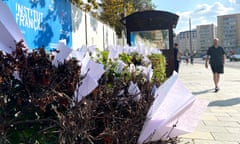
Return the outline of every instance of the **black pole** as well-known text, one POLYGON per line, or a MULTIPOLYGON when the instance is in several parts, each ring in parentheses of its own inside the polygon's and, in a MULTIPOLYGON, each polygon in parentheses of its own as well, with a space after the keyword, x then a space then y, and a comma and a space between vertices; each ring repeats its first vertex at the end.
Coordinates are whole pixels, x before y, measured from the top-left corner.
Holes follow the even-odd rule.
POLYGON ((191 27, 191 18, 189 18, 189 31, 190 35, 189 33, 190 39, 190 50, 191 56, 193 52, 192 49, 192 38, 191 34, 192 36, 191 27))
POLYGON ((193 56, 192 43, 192 38, 191 25, 191 18, 189 18, 189 28, 190 36, 189 34, 190 38, 190 59, 192 65, 193 63, 193 56))
POLYGON ((85 42, 87 46, 88 44, 88 42, 87 37, 88 39, 87 34, 87 20, 86 9, 85 11, 85 35, 86 41, 85 42))

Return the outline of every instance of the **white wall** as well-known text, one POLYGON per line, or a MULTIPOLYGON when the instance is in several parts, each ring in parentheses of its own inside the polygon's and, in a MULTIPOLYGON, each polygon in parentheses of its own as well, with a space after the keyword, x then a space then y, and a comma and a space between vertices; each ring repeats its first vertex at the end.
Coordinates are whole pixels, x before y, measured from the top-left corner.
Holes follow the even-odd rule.
POLYGON ((96 45, 100 50, 104 50, 107 46, 112 45, 117 45, 117 36, 115 32, 112 28, 105 24, 104 24, 89 14, 82 11, 78 8, 76 6, 72 5, 72 48, 75 49, 82 47, 82 45, 96 45), (87 36, 86 34, 87 31, 87 36))
POLYGON ((80 11, 76 6, 72 5, 72 48, 75 49, 79 48, 83 45, 84 45, 86 41, 85 32, 85 21, 84 12, 80 11))

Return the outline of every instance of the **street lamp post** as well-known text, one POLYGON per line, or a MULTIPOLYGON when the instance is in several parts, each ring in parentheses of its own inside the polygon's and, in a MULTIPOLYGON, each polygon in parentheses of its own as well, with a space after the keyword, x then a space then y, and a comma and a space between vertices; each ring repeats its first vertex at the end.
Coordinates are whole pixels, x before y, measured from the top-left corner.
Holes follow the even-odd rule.
POLYGON ((189 18, 189 37, 191 38, 189 38, 190 52, 190 60, 193 65, 193 56, 192 43, 192 38, 191 25, 191 18, 189 18))

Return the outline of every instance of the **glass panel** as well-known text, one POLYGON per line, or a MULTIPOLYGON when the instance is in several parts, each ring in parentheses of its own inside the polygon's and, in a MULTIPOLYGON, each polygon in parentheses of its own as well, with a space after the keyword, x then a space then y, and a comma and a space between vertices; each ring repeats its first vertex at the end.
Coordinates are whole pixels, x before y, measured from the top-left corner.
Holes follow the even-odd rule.
POLYGON ((147 31, 143 31, 131 32, 130 37, 130 41, 132 46, 135 46, 137 44, 143 44, 148 47, 152 47, 160 49, 169 49, 169 30, 167 29, 163 29, 165 30, 159 30, 147 31))

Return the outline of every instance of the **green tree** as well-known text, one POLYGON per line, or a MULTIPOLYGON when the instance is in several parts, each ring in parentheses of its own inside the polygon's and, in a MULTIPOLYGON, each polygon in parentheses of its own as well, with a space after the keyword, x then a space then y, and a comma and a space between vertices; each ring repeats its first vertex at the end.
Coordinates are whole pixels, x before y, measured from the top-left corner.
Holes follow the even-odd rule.
POLYGON ((91 11, 93 9, 97 9, 98 8, 98 4, 96 0, 87 0, 87 3, 84 3, 83 0, 70 0, 73 4, 85 11, 91 11))
POLYGON ((108 24, 115 29, 116 32, 119 37, 123 36, 122 35, 122 31, 124 28, 120 21, 122 18, 128 15, 137 11, 153 9, 154 7, 154 6, 151 1, 152 0, 102 0, 101 6, 101 10, 100 19, 104 22, 108 24))
POLYGON ((143 10, 150 10, 155 8, 156 7, 152 2, 152 0, 131 0, 133 4, 135 9, 140 11, 143 10))

